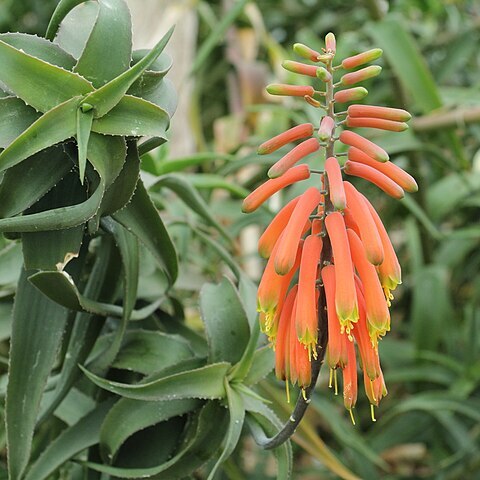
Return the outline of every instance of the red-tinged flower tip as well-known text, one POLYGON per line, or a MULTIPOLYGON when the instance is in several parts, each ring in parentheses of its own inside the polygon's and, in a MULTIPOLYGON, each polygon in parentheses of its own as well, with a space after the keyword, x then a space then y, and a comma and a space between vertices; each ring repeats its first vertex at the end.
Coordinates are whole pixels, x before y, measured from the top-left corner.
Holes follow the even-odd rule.
POLYGON ((312 136, 314 131, 314 126, 310 123, 305 123, 294 127, 282 133, 263 143, 258 147, 257 152, 260 155, 268 154, 274 152, 288 143, 312 136))
POLYGON ((317 188, 311 187, 302 194, 281 237, 278 241, 278 250, 273 254, 275 270, 279 275, 285 275, 292 270, 295 263, 296 252, 302 236, 305 224, 307 222, 312 211, 317 207, 321 200, 321 194, 317 188))
POLYGON ((243 200, 242 211, 245 213, 249 213, 254 211, 273 195, 282 189, 292 184, 310 177, 310 172, 308 166, 304 164, 292 168, 279 178, 271 179, 267 181, 252 192, 243 200))
POLYGON ((335 299, 336 295, 335 291, 336 285, 335 269, 334 265, 328 265, 322 269, 321 273, 325 291, 327 309, 328 329, 327 360, 328 364, 331 369, 335 369, 338 367, 343 367, 348 363, 347 355, 346 342, 348 341, 347 334, 341 331, 341 325, 336 312, 335 299))
POLYGON ((328 70, 323 67, 317 67, 316 74, 317 77, 324 82, 329 82, 332 78, 332 76, 328 70))
POLYGON ((322 249, 322 239, 316 235, 310 235, 305 238, 300 265, 298 287, 298 300, 295 314, 296 332, 298 339, 307 349, 310 356, 316 356, 316 347, 318 335, 318 321, 317 302, 318 292, 316 285, 318 265, 322 249))
POLYGON ((394 198, 399 199, 404 198, 404 190, 399 185, 386 175, 374 168, 367 165, 354 162, 347 160, 344 171, 348 175, 359 177, 364 179, 372 183, 389 195, 394 198))
POLYGON ((335 128, 335 121, 329 116, 324 116, 320 124, 319 130, 318 132, 318 136, 321 141, 326 141, 330 139, 332 135, 335 128))
POLYGON ((303 44, 299 43, 294 43, 293 48, 294 52, 300 56, 314 62, 322 62, 324 63, 330 59, 330 56, 324 55, 303 44))
POLYGON ((410 113, 405 110, 388 107, 365 105, 352 105, 348 107, 347 113, 351 117, 367 117, 378 118, 393 121, 401 122, 405 122, 410 121, 411 117, 410 113))
POLYGON ((330 192, 330 199, 332 203, 336 210, 344 210, 346 207, 346 199, 342 176, 340 165, 335 157, 329 157, 325 163, 325 170, 327 175, 330 192))
POLYGON ((274 263, 275 255, 278 249, 279 242, 278 241, 273 250, 272 255, 268 261, 258 287, 257 300, 257 308, 259 312, 263 312, 267 315, 264 320, 265 328, 265 332, 271 336, 270 332, 274 325, 276 311, 280 308, 292 278, 299 266, 302 249, 301 242, 296 251, 295 265, 287 275, 280 275, 275 272, 274 263))
POLYGON ((384 253, 382 241, 373 218, 364 200, 364 198, 355 188, 350 182, 344 182, 347 204, 349 210, 356 222, 359 230, 361 239, 369 262, 374 265, 380 265, 384 260, 384 253))
POLYGON ((288 71, 296 73, 313 77, 317 77, 317 71, 319 67, 313 65, 309 65, 299 62, 287 60, 282 62, 282 67, 288 71))
POLYGON ((335 293, 335 302, 337 315, 342 326, 349 336, 352 326, 352 322, 358 321, 358 308, 354 280, 354 274, 353 267, 346 229, 342 214, 338 212, 333 212, 326 216, 325 223, 326 227, 331 243, 334 258, 336 286, 335 293))
POLYGON ((352 88, 339 91, 334 94, 334 98, 335 102, 341 103, 345 103, 349 102, 362 100, 364 98, 368 95, 368 90, 363 87, 356 87, 352 88))
POLYGON ((297 293, 297 286, 295 285, 288 293, 279 318, 277 336, 275 346, 275 372, 278 379, 283 380, 287 380, 287 373, 286 369, 287 363, 287 359, 289 359, 290 338, 290 327, 293 311, 293 309, 297 293))
POLYGON ((335 54, 336 50, 336 40, 335 35, 331 32, 330 32, 326 35, 325 40, 326 49, 327 53, 331 53, 335 54))
POLYGON ((374 159, 380 162, 385 162, 389 160, 389 157, 386 151, 374 143, 368 140, 356 133, 351 131, 345 130, 339 135, 339 140, 346 145, 358 148, 360 150, 374 159))
POLYGON ((354 72, 348 73, 342 76, 340 80, 341 84, 347 86, 353 85, 360 82, 377 76, 381 73, 382 69, 379 65, 375 65, 373 66, 369 66, 354 72))
POLYGON ((378 162, 355 147, 351 147, 348 151, 348 157, 351 161, 363 164, 376 169, 391 179, 406 191, 411 193, 418 191, 418 186, 414 178, 401 168, 389 161, 384 163, 378 162))
POLYGON ((346 126, 353 128, 373 128, 383 130, 398 132, 404 131, 409 128, 407 124, 403 122, 398 122, 379 118, 365 117, 356 117, 346 116, 346 126))
POLYGON ((300 197, 296 197, 284 206, 275 216, 259 239, 258 244, 258 253, 264 258, 269 258, 278 239, 285 228, 296 205, 300 197))
POLYGON ((307 95, 309 96, 313 96, 315 92, 314 88, 311 86, 294 85, 280 84, 271 84, 266 87, 267 92, 272 95, 283 96, 292 96, 303 97, 307 95))
POLYGON ((356 403, 358 394, 357 365, 355 349, 353 341, 347 341, 347 354, 348 360, 346 365, 343 369, 343 388, 344 406, 350 413, 353 423, 355 423, 352 410, 356 403))
POLYGON ((355 279, 356 283, 358 304, 359 304, 359 319, 353 331, 354 336, 358 346, 364 372, 370 379, 375 380, 380 374, 380 367, 378 354, 378 350, 372 342, 369 333, 366 317, 366 304, 362 289, 360 285, 361 281, 357 275, 355 279))
POLYGON ((278 161, 269 169, 268 174, 269 178, 276 178, 282 175, 299 161, 305 157, 317 151, 320 145, 317 139, 313 138, 309 138, 298 145, 278 161))
POLYGON ((375 48, 347 58, 342 61, 341 66, 346 69, 352 69, 375 60, 381 57, 383 53, 383 50, 379 48, 375 48))
POLYGON ((391 291, 395 289, 397 285, 402 283, 401 276, 401 268, 394 249, 392 245, 387 232, 377 212, 368 200, 362 195, 363 199, 373 218, 378 232, 379 233, 384 251, 384 262, 377 268, 381 284, 384 290, 388 305, 393 298, 391 291))
POLYGON ((375 335, 372 341, 375 341, 379 335, 384 335, 390 329, 390 316, 388 308, 380 282, 375 268, 368 260, 365 253, 362 242, 356 233, 348 228, 347 232, 353 263, 358 273, 364 289, 365 304, 367 321, 369 327, 369 332, 372 332, 372 327, 375 331, 375 335))

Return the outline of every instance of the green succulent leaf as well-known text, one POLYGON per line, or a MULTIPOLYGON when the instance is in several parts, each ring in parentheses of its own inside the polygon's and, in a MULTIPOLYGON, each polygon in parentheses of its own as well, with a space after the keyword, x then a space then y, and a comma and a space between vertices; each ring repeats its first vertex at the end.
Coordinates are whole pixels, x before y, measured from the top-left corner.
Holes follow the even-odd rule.
POLYGON ((138 180, 135 192, 129 204, 124 208, 113 215, 112 217, 137 236, 142 243, 147 247, 159 263, 159 265, 168 277, 170 282, 173 283, 177 277, 178 271, 177 256, 171 239, 166 229, 141 180, 138 180))
POLYGON ((77 108, 77 115, 76 136, 78 147, 78 160, 80 180, 83 184, 87 159, 87 151, 93 118, 93 111, 83 112, 81 108, 77 108))
POLYGON ((4 150, 0 155, 0 171, 3 171, 21 162, 30 156, 46 148, 56 144, 74 136, 76 132, 76 112, 82 97, 75 97, 53 108, 33 123, 4 150))
POLYGON ((16 480, 20 479, 28 463, 30 455, 34 429, 40 406, 40 402, 47 379, 56 357, 64 331, 67 319, 68 311, 43 295, 28 282, 27 278, 31 272, 22 271, 15 298, 10 349, 10 359, 6 403, 6 419, 9 479, 16 480))
POLYGON ((0 148, 6 148, 16 138, 41 116, 35 110, 24 103, 21 99, 14 97, 6 97, 0 99, 0 148))
POLYGON ((28 158, 19 164, 12 167, 7 170, 0 185, 0 218, 10 217, 19 214, 34 204, 40 198, 52 188, 72 169, 73 165, 66 157, 62 147, 52 147, 38 153, 28 158))
POLYGON ((76 63, 76 59, 57 45, 43 38, 33 35, 22 33, 5 33, 0 35, 0 39, 11 46, 43 61, 70 71, 72 70, 76 63))
POLYGON ((111 109, 117 105, 124 96, 130 87, 140 76, 157 58, 163 50, 168 42, 173 32, 173 27, 167 33, 150 52, 150 53, 128 70, 106 84, 97 90, 91 93, 85 97, 85 102, 93 106, 95 110, 94 117, 99 118, 108 113, 111 109))
POLYGON ((27 472, 24 480, 43 480, 49 478, 61 466, 81 452, 99 442, 101 424, 113 405, 113 401, 110 399, 100 404, 92 411, 79 420, 77 423, 63 431, 60 435, 53 440, 32 465, 27 472))
POLYGON ((186 371, 153 381, 146 383, 129 385, 104 379, 97 376, 82 367, 81 367, 87 377, 99 387, 127 398, 150 401, 190 398, 208 399, 223 398, 225 394, 224 378, 231 365, 226 362, 221 362, 212 364, 192 370, 186 371))
POLYGON ((99 8, 96 20, 80 57, 74 69, 78 73, 90 81, 97 89, 127 70, 130 64, 132 47, 132 31, 130 13, 124 0, 98 0, 99 8))
POLYGON ((67 16, 69 12, 79 5, 87 0, 60 0, 50 20, 45 37, 50 40, 53 40, 63 19, 67 16))
POLYGON ((154 88, 147 91, 143 90, 139 96, 152 103, 157 105, 166 111, 171 118, 174 114, 178 104, 178 96, 175 87, 169 78, 165 78, 154 88))
POLYGON ((170 118, 166 111, 152 103, 140 98, 126 95, 105 115, 93 121, 92 130, 98 133, 109 135, 134 136, 151 136, 165 138, 166 132, 170 122, 170 118))
POLYGON ((53 65, 21 51, 0 40, 0 62, 2 66, 0 73, 0 81, 12 92, 34 108, 44 113, 65 102, 75 97, 83 95, 92 91, 93 87, 87 80, 76 74, 57 66, 53 65))
POLYGON ((211 362, 227 361, 233 364, 240 360, 247 345, 250 336, 248 321, 237 291, 232 283, 225 278, 218 284, 205 284, 200 291, 200 308, 209 346, 209 358, 211 362))

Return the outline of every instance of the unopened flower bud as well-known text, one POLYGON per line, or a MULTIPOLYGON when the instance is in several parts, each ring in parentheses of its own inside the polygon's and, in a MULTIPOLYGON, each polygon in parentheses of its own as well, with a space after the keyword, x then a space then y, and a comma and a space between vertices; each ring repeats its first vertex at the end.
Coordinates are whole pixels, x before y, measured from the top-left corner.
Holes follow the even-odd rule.
POLYGON ((258 148, 257 153, 261 155, 272 153, 288 143, 293 142, 300 139, 312 136, 314 131, 312 123, 304 123, 296 126, 280 134, 261 144, 258 148))
POLYGON ((312 96, 314 95, 314 88, 310 86, 293 85, 279 84, 271 84, 266 87, 267 92, 272 95, 289 96, 298 96, 303 97, 307 95, 312 96))
POLYGON ((299 62, 287 60, 287 61, 282 62, 282 67, 287 70, 291 72, 309 76, 313 77, 317 77, 317 70, 320 68, 314 65, 309 65, 299 62))
POLYGON ((336 51, 336 42, 335 35, 331 32, 330 32, 326 35, 325 40, 326 48, 327 52, 335 53, 336 51))
POLYGON ((382 70, 381 66, 375 65, 366 67, 355 72, 349 73, 342 76, 340 81, 342 85, 352 85, 379 75, 382 70))
POLYGON ((310 60, 314 62, 318 62, 320 57, 322 57, 322 55, 318 52, 305 45, 300 43, 297 43, 293 45, 293 49, 298 55, 302 57, 310 60))
POLYGON ((401 109, 386 107, 367 105, 352 105, 348 107, 348 115, 351 117, 370 117, 383 119, 393 121, 402 122, 406 122, 411 119, 410 113, 405 110, 401 109))
POLYGON ((352 146, 357 148, 365 153, 374 159, 381 162, 385 162, 389 160, 389 157, 386 151, 374 143, 355 133, 351 131, 345 130, 340 135, 339 140, 346 145, 352 146))
POLYGON ((335 123, 333 119, 329 116, 325 116, 322 120, 319 129, 318 135, 320 140, 325 141, 329 140, 331 138, 333 131, 335 127, 335 123))
POLYGON ((397 132, 401 132, 409 128, 406 123, 387 120, 379 118, 361 117, 353 117, 347 116, 346 120, 346 124, 348 127, 357 128, 365 127, 397 132))
POLYGON ((357 87, 353 88, 335 92, 334 99, 336 102, 343 103, 362 100, 364 98, 368 95, 368 90, 363 87, 357 87))
POLYGON ((332 78, 331 74, 323 67, 317 67, 316 72, 316 76, 321 80, 324 82, 329 82, 332 78))
POLYGON ((348 58, 344 59, 341 64, 342 68, 349 69, 357 67, 375 60, 382 56, 383 50, 379 48, 375 48, 348 58))

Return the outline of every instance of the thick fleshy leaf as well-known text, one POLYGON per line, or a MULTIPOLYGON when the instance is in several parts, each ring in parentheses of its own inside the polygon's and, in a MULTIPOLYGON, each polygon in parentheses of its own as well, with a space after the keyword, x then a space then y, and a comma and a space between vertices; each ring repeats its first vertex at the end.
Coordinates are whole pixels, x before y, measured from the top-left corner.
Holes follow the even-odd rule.
POLYGON ((229 422, 226 436, 225 438, 222 452, 218 460, 210 472, 207 480, 213 480, 216 473, 221 464, 230 457, 238 443, 243 427, 245 416, 245 410, 242 396, 225 380, 225 388, 227 397, 229 416, 229 422))
POLYGON ((180 449, 172 458, 158 466, 147 468, 131 468, 113 467, 87 462, 83 464, 93 470, 106 473, 121 478, 159 478, 172 479, 189 477, 191 473, 199 468, 210 459, 216 455, 223 439, 227 425, 227 410, 215 402, 207 402, 198 416, 192 420, 180 449))
POLYGON ((56 7, 54 12, 50 20, 45 37, 50 40, 53 40, 63 19, 67 16, 69 12, 79 5, 87 0, 60 0, 56 7))
POLYGON ((156 331, 138 330, 129 330, 126 334, 120 351, 113 364, 114 368, 130 370, 144 374, 150 374, 157 372, 170 365, 191 357, 193 354, 187 342, 177 335, 171 335, 156 331))
POLYGON ((66 70, 72 70, 76 62, 75 58, 55 44, 41 37, 36 36, 23 33, 5 33, 0 35, 0 40, 4 41, 15 48, 44 61, 62 68, 66 70))
POLYGON ((147 383, 130 385, 112 381, 101 378, 81 367, 87 377, 94 383, 104 389, 127 398, 150 401, 189 398, 209 399, 222 398, 225 396, 224 378, 231 365, 225 362, 221 362, 208 365, 204 367, 179 373, 147 383))
POLYGON ((0 73, 0 82, 29 105, 44 113, 74 97, 83 95, 92 91, 93 87, 87 80, 76 74, 46 62, 21 51, 0 40, 0 62, 2 66, 0 73))
POLYGON ((113 401, 111 399, 102 403, 72 426, 63 431, 59 436, 52 441, 33 464, 27 472, 24 480, 43 480, 49 478, 58 468, 84 450, 98 443, 100 434, 100 427, 105 417, 113 405, 113 401))
POLYGON ((124 208, 113 215, 114 219, 120 223, 139 238, 139 239, 150 251, 159 263, 159 265, 168 277, 170 282, 173 283, 177 277, 178 271, 177 256, 171 239, 156 209, 152 203, 142 182, 138 180, 135 192, 129 204, 124 208))
POLYGON ((120 447, 131 435, 138 431, 166 420, 175 416, 183 415, 200 407, 202 403, 202 400, 192 399, 173 400, 154 402, 146 402, 137 400, 125 399, 121 399, 111 410, 107 416, 101 428, 100 443, 106 458, 112 460, 120 447))
MULTIPOLYGON (((84 225, 63 230, 60 235, 58 231, 31 232, 22 234, 23 253, 26 269, 55 270, 62 270, 70 260, 78 255, 82 242, 84 225)), ((35 213, 85 201, 85 192, 78 180, 78 175, 72 172, 61 182, 44 196, 31 208, 24 213, 28 214, 35 213)))
POLYGON ((0 98, 0 148, 5 148, 33 123, 41 116, 35 110, 24 103, 21 99, 14 97, 0 98))
POLYGON ((74 70, 92 83, 97 89, 127 70, 130 64, 132 47, 132 31, 130 13, 124 0, 99 0, 99 10, 92 30, 80 57, 74 70))
POLYGON ((94 120, 92 127, 93 131, 107 135, 136 136, 151 136, 165 138, 165 133, 169 125, 170 119, 166 111, 152 103, 137 97, 126 95, 105 115, 100 118, 94 120))
POLYGON ((34 428, 44 387, 60 346, 67 318, 68 311, 45 297, 28 282, 29 272, 23 271, 19 283, 15 299, 10 350, 10 360, 6 404, 6 421, 9 475, 12 480, 19 480, 29 461, 34 428))
POLYGON ((3 171, 21 162, 30 156, 46 148, 54 145, 75 135, 76 131, 76 110, 82 97, 75 97, 57 106, 42 116, 29 127, 8 146, 0 155, 0 171, 3 171))
POLYGON ((255 351, 253 357, 251 367, 248 372, 244 380, 245 385, 254 385, 264 378, 273 370, 274 366, 274 352, 272 348, 268 345, 260 348, 255 351))
POLYGON ((93 106, 95 111, 94 114, 95 118, 99 118, 103 116, 119 103, 130 87, 151 64, 156 60, 167 44, 173 32, 173 27, 165 35, 146 56, 131 68, 103 86, 85 97, 85 103, 93 106))
POLYGON ((78 148, 78 163, 80 180, 83 184, 87 159, 87 150, 93 118, 93 112, 91 111, 83 112, 81 108, 77 109, 76 126, 76 137, 78 148))
MULTIPOLYGON (((143 74, 132 85, 128 91, 129 94, 136 96, 143 97, 143 95, 155 89, 161 82, 166 74, 170 69, 172 65, 172 58, 167 53, 163 52, 143 74)), ((132 61, 134 65, 149 53, 149 50, 142 49, 144 50, 137 50, 132 53, 132 61)))
MULTIPOLYGON (((6 287, 11 286, 12 288, 12 293, 14 293, 16 285, 18 281, 22 268, 23 264, 22 247, 21 243, 11 242, 0 250, 0 284, 2 287, 2 293, 5 293, 6 287)), ((11 305, 5 303, 8 311, 8 317, 10 317, 11 311, 11 305)), ((3 333, 3 329, 0 325, 0 329, 3 333)), ((0 334, 0 338, 2 338, 4 334, 0 334)), ((3 316, 3 309, 0 316, 3 316)))
POLYGON ((10 217, 19 214, 31 206, 52 188, 72 169, 73 165, 68 158, 65 158, 65 154, 62 147, 52 147, 36 154, 28 158, 19 164, 7 170, 4 175, 0 187, 0 218, 10 217))
POLYGON ((178 96, 176 88, 170 79, 164 78, 155 88, 148 91, 142 91, 141 97, 150 102, 157 105, 166 111, 171 118, 174 114, 178 105, 178 96))
POLYGON ((195 212, 202 217, 205 221, 216 229, 230 242, 233 240, 225 229, 219 223, 214 217, 203 198, 188 180, 179 175, 170 174, 160 177, 149 189, 156 191, 164 187, 165 187, 173 191, 195 212))
POLYGON ((140 161, 136 145, 136 142, 128 142, 127 155, 122 169, 113 183, 106 191, 101 204, 98 215, 110 215, 125 207, 130 201, 134 193, 139 176, 140 168, 140 161))
MULTIPOLYGON (((100 317, 81 312, 76 315, 63 361, 62 368, 53 393, 46 401, 42 408, 39 422, 43 422, 56 408, 67 394, 74 383, 82 374, 77 364, 83 364, 90 353, 103 327, 105 319, 100 317)), ((114 246, 114 242, 108 237, 104 237, 98 247, 94 264, 84 290, 84 295, 95 300, 112 301, 115 289, 116 282, 120 274, 120 264, 118 251, 114 246)))
POLYGON ((225 278, 218 284, 205 284, 202 288, 200 294, 200 308, 209 346, 209 358, 211 362, 227 361, 233 364, 240 360, 247 345, 250 336, 248 321, 237 291, 232 283, 225 278))

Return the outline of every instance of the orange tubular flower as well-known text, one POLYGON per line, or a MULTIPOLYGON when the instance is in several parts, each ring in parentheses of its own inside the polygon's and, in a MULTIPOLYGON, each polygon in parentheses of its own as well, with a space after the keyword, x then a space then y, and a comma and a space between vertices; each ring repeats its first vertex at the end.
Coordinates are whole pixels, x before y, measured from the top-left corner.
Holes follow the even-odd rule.
POLYGON ((387 152, 377 145, 354 132, 346 130, 340 134, 339 140, 346 145, 352 146, 357 148, 365 153, 374 159, 380 162, 385 162, 389 160, 387 152))
POLYGON ((361 100, 368 95, 368 91, 363 87, 354 87, 354 88, 343 90, 335 93, 334 98, 335 102, 344 103, 361 100))
POLYGON ((394 108, 377 106, 365 105, 350 105, 347 110, 348 116, 353 117, 370 117, 399 122, 405 122, 411 119, 410 113, 402 109, 398 109, 394 108))
POLYGON ((292 200, 279 211, 261 236, 258 243, 258 253, 264 258, 269 258, 278 239, 285 228, 300 197, 297 197, 292 200))
POLYGON ((295 141, 312 136, 314 131, 313 125, 310 123, 305 123, 294 127, 282 133, 263 143, 258 147, 257 152, 260 155, 268 154, 274 152, 280 148, 291 142, 295 141))
POLYGON ((387 232, 377 212, 367 199, 362 195, 364 201, 372 216, 381 239, 384 251, 384 261, 377 268, 381 284, 384 290, 388 304, 392 298, 391 290, 395 289, 397 285, 402 283, 401 278, 401 268, 394 249, 392 245, 387 232))
POLYGON ((308 155, 317 151, 320 147, 318 140, 314 138, 307 139, 298 145, 278 161, 269 169, 268 174, 269 178, 276 178, 282 175, 299 161, 308 155))
POLYGON ((354 128, 372 128, 390 131, 399 132, 403 131, 408 129, 408 125, 403 122, 398 122, 379 118, 361 117, 355 117, 347 116, 346 121, 346 126, 354 128))
POLYGON ((317 292, 316 284, 318 265, 322 249, 322 239, 316 235, 310 235, 305 238, 300 265, 298 285, 298 300, 295 314, 296 332, 299 341, 307 348, 309 356, 313 355, 316 356, 316 351, 315 346, 317 342, 318 332, 317 292))
POLYGON ((291 169, 279 178, 269 180, 260 186, 246 197, 243 202, 242 211, 245 213, 249 213, 254 211, 259 207, 274 194, 287 186, 310 177, 310 172, 307 165, 300 165, 291 169))
POLYGON ((291 85, 283 84, 271 84, 266 87, 267 92, 272 95, 285 96, 297 96, 304 97, 305 95, 312 96, 314 95, 314 88, 310 86, 291 85))
POLYGON ((371 78, 377 76, 381 73, 382 69, 380 66, 375 65, 373 66, 369 66, 354 72, 343 75, 340 81, 342 85, 349 86, 371 78))
MULTIPOLYGON (((296 334, 296 326, 293 316, 290 321, 289 350, 290 353, 289 358, 290 366, 289 371, 292 384, 298 383, 301 388, 304 388, 311 384, 311 368, 309 351, 299 341, 296 334)), ((299 301, 298 292, 293 307, 292 315, 294 315, 299 301)))
POLYGON ((381 57, 383 53, 383 50, 379 48, 375 48, 370 50, 345 59, 342 61, 341 66, 346 69, 352 69, 375 60, 381 57))
POLYGON ((351 147, 348 151, 348 159, 354 162, 360 163, 368 166, 374 168, 388 177, 401 187, 404 190, 412 193, 418 191, 418 186, 414 178, 402 169, 390 161, 383 163, 377 162, 357 148, 351 147))
POLYGON ((335 272, 335 267, 331 264, 322 269, 321 275, 325 290, 328 324, 328 333, 329 335, 327 347, 327 358, 329 366, 332 370, 338 367, 343 367, 348 363, 347 354, 346 343, 348 339, 346 334, 341 332, 340 322, 336 313, 335 300, 335 287, 336 283, 335 272))
POLYGON ((301 257, 302 244, 295 250, 296 254, 295 263, 288 275, 280 275, 275 272, 274 263, 275 256, 279 243, 278 241, 273 250, 272 255, 268 261, 260 282, 258 290, 258 312, 265 312, 265 329, 266 333, 273 337, 270 332, 276 332, 274 323, 276 311, 280 307, 295 272, 298 269, 301 257))
POLYGON ((291 72, 309 76, 313 77, 317 77, 317 71, 319 67, 311 65, 304 64, 300 62, 292 61, 287 60, 287 61, 282 62, 282 67, 287 70, 291 72))
POLYGON ((275 372, 278 379, 283 380, 287 380, 287 374, 286 370, 287 360, 290 356, 289 352, 290 344, 290 325, 295 301, 297 293, 297 286, 295 285, 289 292, 284 303, 279 320, 277 338, 275 346, 275 372))
POLYGON ((280 275, 284 275, 290 272, 295 262, 295 258, 297 250, 305 224, 311 213, 321 201, 321 195, 317 188, 311 187, 301 196, 281 237, 278 242, 279 248, 273 256, 274 258, 275 271, 280 275))
POLYGON ((354 282, 353 267, 344 220, 342 215, 338 212, 332 212, 326 217, 325 222, 326 228, 331 241, 335 267, 336 286, 335 293, 335 299, 336 311, 342 326, 349 335, 352 327, 351 323, 358 321, 358 307, 354 282))
POLYGON ((356 404, 358 391, 357 368, 356 355, 353 341, 347 341, 347 354, 348 360, 346 365, 343 369, 343 394, 345 407, 350 413, 354 425, 355 423, 352 410, 356 404))
POLYGON ((380 265, 384 260, 384 253, 382 241, 373 218, 362 197, 351 183, 344 181, 344 186, 346 195, 348 208, 357 224, 362 242, 369 262, 375 265, 380 265))
POLYGON ((347 232, 353 263, 360 277, 364 290, 366 309, 367 321, 372 342, 375 344, 378 336, 383 335, 390 329, 390 316, 385 298, 378 277, 375 267, 367 260, 361 240, 353 230, 348 229, 347 232))
POLYGON ((330 199, 334 207, 338 210, 344 210, 346 207, 346 199, 342 176, 339 164, 335 157, 329 157, 325 163, 325 170, 326 174, 327 174, 330 192, 330 199))
POLYGON ((372 342, 369 333, 366 317, 366 304, 361 285, 361 281, 358 276, 355 277, 356 282, 357 296, 359 307, 359 320, 353 330, 353 334, 358 346, 364 372, 370 379, 375 380, 381 373, 378 354, 378 350, 372 342))
POLYGON ((346 174, 362 178, 372 183, 389 195, 394 198, 399 199, 404 198, 404 190, 396 183, 387 176, 375 169, 367 165, 349 161, 346 161, 344 170, 346 174))

